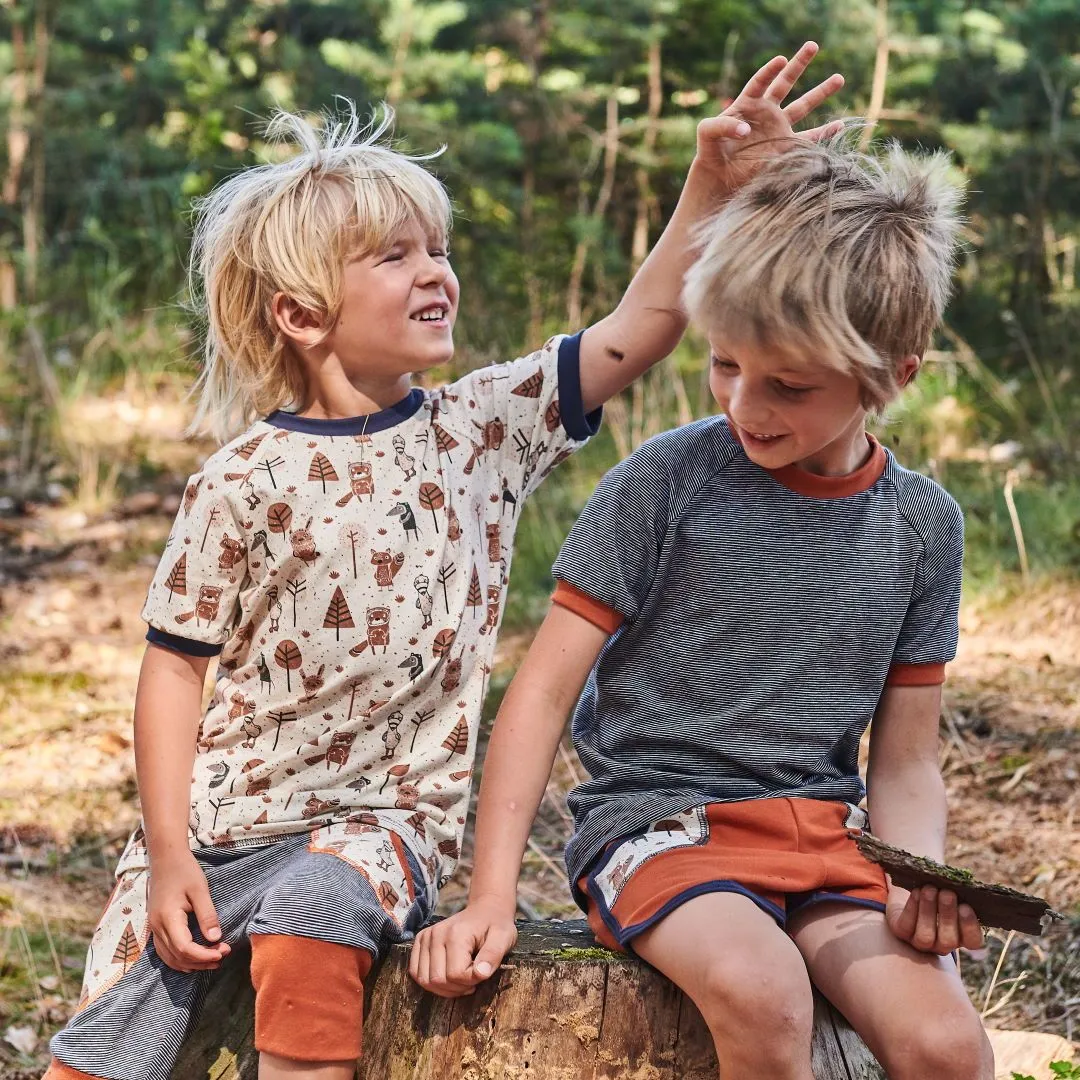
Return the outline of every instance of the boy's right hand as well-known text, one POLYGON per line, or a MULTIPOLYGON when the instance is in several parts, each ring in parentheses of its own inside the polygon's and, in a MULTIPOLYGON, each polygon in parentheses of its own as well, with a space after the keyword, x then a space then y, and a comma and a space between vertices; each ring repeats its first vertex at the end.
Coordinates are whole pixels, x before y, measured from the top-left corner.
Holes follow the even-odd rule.
POLYGON ((193 855, 189 851, 165 858, 152 858, 149 885, 148 920, 157 953, 168 966, 178 971, 187 972, 217 969, 222 959, 230 953, 231 947, 221 939, 221 928, 210 896, 206 877, 193 855), (195 914, 202 936, 212 944, 205 946, 195 942, 189 926, 189 916, 195 914))
POLYGON ((469 903, 462 911, 419 932, 413 943, 409 968, 411 977, 422 987, 444 997, 466 996, 474 992, 476 985, 490 977, 517 941, 513 904, 478 899, 469 903))

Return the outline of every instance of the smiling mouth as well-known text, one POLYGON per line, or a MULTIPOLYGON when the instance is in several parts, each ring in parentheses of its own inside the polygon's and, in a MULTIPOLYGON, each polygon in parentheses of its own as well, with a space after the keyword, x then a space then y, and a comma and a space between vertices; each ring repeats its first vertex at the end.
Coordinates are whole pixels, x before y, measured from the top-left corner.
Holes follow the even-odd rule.
POLYGON ((446 321, 446 317, 450 308, 442 305, 437 305, 432 307, 426 308, 410 316, 410 320, 419 322, 438 323, 446 321))
POLYGON ((757 433, 744 429, 740 429, 743 436, 755 442, 764 443, 771 443, 782 439, 784 435, 770 435, 757 433))

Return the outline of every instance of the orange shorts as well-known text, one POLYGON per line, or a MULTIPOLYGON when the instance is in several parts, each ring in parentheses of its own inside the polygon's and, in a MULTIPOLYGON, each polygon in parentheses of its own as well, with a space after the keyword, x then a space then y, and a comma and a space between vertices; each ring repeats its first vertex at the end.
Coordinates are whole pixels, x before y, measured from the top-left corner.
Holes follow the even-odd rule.
POLYGON ((691 898, 710 892, 733 892, 745 895, 783 926, 788 916, 810 904, 833 900, 884 911, 888 888, 883 870, 860 854, 849 831, 866 827, 866 812, 850 804, 798 798, 774 798, 760 800, 707 804, 654 823, 645 833, 612 842, 589 871, 578 880, 578 888, 588 897, 587 919, 599 943, 624 952, 628 942, 691 898))

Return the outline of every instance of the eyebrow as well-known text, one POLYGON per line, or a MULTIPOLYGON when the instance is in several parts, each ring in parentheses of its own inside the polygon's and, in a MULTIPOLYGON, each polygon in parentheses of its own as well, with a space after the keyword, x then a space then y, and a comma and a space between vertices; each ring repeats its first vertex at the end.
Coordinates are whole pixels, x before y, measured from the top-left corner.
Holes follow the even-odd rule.
MULTIPOLYGON (((803 379, 814 379, 820 377, 824 369, 809 367, 785 367, 766 372, 769 377, 793 377, 803 379)), ((714 346, 710 345, 710 353, 716 358, 736 363, 735 359, 726 349, 719 349, 714 346)))
POLYGON ((774 371, 770 374, 782 376, 793 376, 799 378, 812 378, 817 377, 817 370, 810 368, 782 368, 774 371))

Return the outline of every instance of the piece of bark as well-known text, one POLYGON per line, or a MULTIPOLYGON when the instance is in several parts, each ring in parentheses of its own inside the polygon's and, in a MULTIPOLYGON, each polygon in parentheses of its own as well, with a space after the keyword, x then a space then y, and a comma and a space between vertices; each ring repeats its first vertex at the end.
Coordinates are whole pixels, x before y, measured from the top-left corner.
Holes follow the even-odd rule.
POLYGON ((1002 885, 980 882, 968 871, 939 863, 892 846, 865 831, 855 837, 858 848, 867 859, 882 866, 896 886, 907 889, 930 886, 953 891, 961 902, 967 904, 974 910, 982 925, 1017 931, 1032 935, 1041 935, 1052 921, 1065 918, 1062 914, 1052 909, 1044 899, 1002 885))

